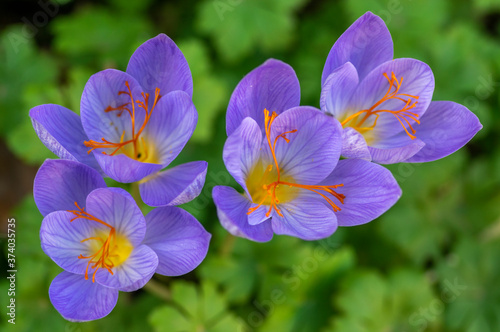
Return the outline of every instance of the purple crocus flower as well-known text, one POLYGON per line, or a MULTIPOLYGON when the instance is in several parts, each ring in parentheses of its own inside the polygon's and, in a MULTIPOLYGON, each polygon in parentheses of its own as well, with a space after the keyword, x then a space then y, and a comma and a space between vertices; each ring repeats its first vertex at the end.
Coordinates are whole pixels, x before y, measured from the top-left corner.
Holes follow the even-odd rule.
POLYGON ((477 117, 464 106, 450 101, 431 101, 434 88, 434 77, 428 65, 418 60, 406 58, 393 59, 393 44, 390 33, 382 19, 368 11, 342 34, 332 47, 325 64, 322 76, 321 110, 339 120, 344 128, 342 153, 343 157, 364 159, 383 164, 403 162, 425 162, 437 160, 454 152, 466 144, 482 127, 477 117))
POLYGON ((176 205, 188 202, 200 194, 205 178, 208 164, 203 160, 180 165, 162 172, 160 171, 171 163, 184 147, 194 131, 197 121, 197 112, 192 102, 192 78, 188 64, 182 53, 173 41, 163 33, 141 45, 131 57, 126 72, 110 69, 99 72, 90 78, 84 89, 81 101, 81 117, 60 105, 43 105, 33 108, 30 112, 34 128, 42 141, 50 150, 63 159, 76 160, 102 171, 114 180, 125 183, 138 182, 142 199, 147 204, 153 206, 176 205))
POLYGON ((109 314, 116 304, 119 291, 134 291, 144 286, 155 273, 171 276, 178 276, 189 272, 199 265, 206 255, 211 236, 193 216, 178 207, 162 207, 154 209, 145 218, 134 200, 127 192, 119 188, 108 188, 99 173, 93 169, 76 161, 62 160, 46 160, 37 173, 34 184, 34 198, 38 208, 44 217, 40 232, 41 245, 45 253, 64 270, 53 281, 49 289, 49 296, 53 305, 65 319, 73 321, 87 321, 101 318, 109 314))
POLYGON ((293 236, 308 240, 320 239, 331 235, 338 226, 353 226, 368 222, 376 218, 392 206, 401 195, 401 190, 391 173, 381 166, 364 160, 339 160, 341 149, 341 127, 338 121, 314 108, 298 106, 300 98, 299 84, 293 69, 286 64, 276 60, 269 60, 251 72, 238 84, 230 100, 226 117, 227 140, 224 149, 223 158, 227 169, 244 190, 243 195, 230 187, 216 186, 212 192, 221 224, 232 234, 260 242, 269 241, 275 233, 293 236))

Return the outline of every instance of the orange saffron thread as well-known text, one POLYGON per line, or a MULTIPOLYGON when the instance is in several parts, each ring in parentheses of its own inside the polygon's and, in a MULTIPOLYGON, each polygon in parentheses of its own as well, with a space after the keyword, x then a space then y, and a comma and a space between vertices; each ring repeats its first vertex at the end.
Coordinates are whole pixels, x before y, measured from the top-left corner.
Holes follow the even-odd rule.
POLYGON ((419 125, 418 114, 410 111, 412 109, 417 105, 419 96, 416 96, 403 93, 399 93, 403 80, 403 76, 399 81, 393 72, 391 72, 391 78, 385 73, 382 75, 388 80, 389 88, 383 97, 368 109, 362 110, 355 113, 346 118, 341 124, 344 126, 348 123, 364 114, 364 115, 354 126, 350 126, 361 132, 373 129, 376 125, 379 117, 381 113, 389 113, 395 116, 404 129, 406 133, 412 140, 416 138, 414 135, 416 132, 409 120, 413 120, 419 125), (376 109, 385 102, 392 99, 400 100, 405 105, 400 109, 395 111, 384 109, 376 109), (371 115, 375 115, 374 123, 370 126, 362 127, 364 123, 371 115))
POLYGON ((99 268, 103 268, 113 275, 112 269, 114 265, 110 258, 116 256, 110 254, 111 242, 115 243, 116 231, 114 227, 88 213, 75 202, 76 210, 67 210, 76 216, 69 221, 72 222, 77 219, 81 219, 92 220, 110 228, 109 234, 106 240, 104 240, 100 237, 90 237, 82 240, 81 243, 92 240, 101 242, 103 244, 98 251, 91 255, 87 256, 79 255, 77 259, 89 259, 86 269, 85 278, 88 281, 89 267, 94 270, 92 278, 92 282, 95 282, 95 276, 99 268))
MULTIPOLYGON (((306 185, 282 181, 280 170, 275 152, 276 143, 281 137, 288 143, 291 141, 285 136, 288 134, 297 132, 297 129, 285 132, 275 137, 273 144, 271 138, 271 126, 277 116, 276 111, 269 115, 269 111, 265 108, 264 112, 265 118, 265 128, 266 136, 276 169, 277 173, 277 180, 267 185, 265 183, 262 188, 267 191, 267 193, 257 206, 248 209, 247 215, 249 215, 258 209, 266 200, 269 196, 271 199, 271 203, 269 209, 266 214, 266 217, 269 217, 273 209, 274 209, 279 216, 283 217, 283 215, 278 207, 280 202, 276 194, 276 188, 280 185, 285 185, 308 190, 318 194, 325 199, 335 212, 342 210, 324 193, 330 194, 339 200, 343 204, 345 197, 345 195, 337 193, 333 189, 344 186, 342 184, 325 186, 315 185, 306 185)), ((269 165, 264 174, 264 178, 272 169, 272 165, 269 165)))
MULTIPOLYGON (((111 153, 101 152, 104 154, 112 156, 125 146, 131 143, 133 144, 134 156, 137 156, 137 142, 141 134, 145 128, 157 103, 160 98, 160 88, 155 88, 155 96, 153 104, 149 111, 149 93, 140 92, 144 100, 144 101, 134 100, 128 81, 124 81, 128 91, 119 91, 118 95, 124 94, 130 96, 130 102, 114 107, 109 106, 103 111, 105 112, 118 111, 117 116, 120 117, 125 110, 131 116, 132 134, 132 138, 128 140, 124 141, 125 133, 124 129, 119 142, 111 142, 103 137, 101 142, 92 140, 84 141, 84 145, 90 148, 87 153, 89 153, 96 149, 105 148, 115 148, 111 153), (136 126, 136 103, 138 108, 142 108, 145 112, 145 118, 137 133, 135 132, 136 126)), ((143 138, 142 142, 144 149, 146 145, 143 138)), ((145 150, 147 154, 147 149, 145 149, 145 150)))

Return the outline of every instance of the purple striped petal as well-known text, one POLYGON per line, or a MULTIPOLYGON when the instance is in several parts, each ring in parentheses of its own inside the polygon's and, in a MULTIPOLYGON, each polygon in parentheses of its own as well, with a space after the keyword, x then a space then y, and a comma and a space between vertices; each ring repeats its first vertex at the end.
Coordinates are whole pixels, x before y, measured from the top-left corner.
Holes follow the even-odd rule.
POLYGON ((144 132, 147 141, 152 143, 154 152, 158 157, 160 163, 164 168, 173 160, 175 159, 192 135, 196 126, 198 115, 190 96, 186 93, 182 91, 174 91, 160 98, 151 116, 144 132))
POLYGON ((58 105, 50 104, 35 107, 31 109, 29 114, 31 118, 33 126, 39 138, 46 147, 55 154, 62 159, 73 160, 81 162, 99 171, 100 168, 93 155, 88 153, 88 148, 82 143, 88 139, 83 127, 80 118, 77 114, 66 108, 58 105))
POLYGON ((118 297, 118 290, 102 286, 89 280, 85 280, 82 275, 78 275, 63 271, 52 282, 49 289, 49 296, 52 303, 58 312, 66 319, 70 321, 82 322, 94 320, 102 318, 108 315, 116 305, 118 297))
POLYGON ((328 76, 337 68, 347 62, 351 62, 356 68, 359 74, 361 80, 372 70, 382 63, 393 59, 393 43, 390 33, 382 19, 370 12, 367 12, 357 20, 340 36, 331 49, 324 66, 322 77, 322 85, 324 84, 328 76))
POLYGON ((133 199, 129 194, 125 194, 115 188, 111 190, 107 188, 93 190, 87 197, 85 209, 88 213, 101 220, 107 223, 116 229, 117 235, 125 236, 132 246, 136 246, 140 244, 144 238, 146 230, 146 223, 143 214, 133 199))
POLYGON ((337 205, 342 209, 335 213, 339 226, 353 226, 363 224, 371 221, 377 218, 395 204, 401 195, 401 190, 391 172, 382 166, 363 160, 348 159, 340 161, 335 169, 320 185, 332 185, 343 184, 343 187, 335 188, 336 192, 345 195, 344 203, 337 205))
POLYGON ((347 105, 359 82, 356 69, 349 61, 332 72, 328 77, 324 83, 322 89, 320 103, 322 111, 332 115, 338 119, 345 113, 347 105))
POLYGON ((352 128, 346 127, 343 131, 342 139, 343 143, 342 148, 342 156, 346 158, 362 159, 364 160, 371 161, 372 157, 371 156, 370 151, 364 138, 359 132, 352 128))
POLYGON ((274 210, 271 218, 273 231, 277 234, 289 235, 306 240, 316 240, 328 237, 336 231, 337 227, 337 221, 335 215, 332 210, 322 203, 322 198, 318 195, 316 198, 308 196, 301 196, 291 202, 283 203, 278 206, 282 213, 283 217, 279 216, 274 210))
POLYGON ((217 213, 220 223, 227 231, 233 235, 249 239, 258 242, 266 242, 271 240, 273 236, 273 232, 270 222, 263 222, 258 225, 252 226, 248 224, 248 217, 247 213, 252 203, 248 199, 231 187, 221 186, 215 186, 213 189, 213 196, 214 202, 217 208, 217 213))
POLYGON ((268 109, 271 112, 275 112, 279 114, 288 109, 300 105, 300 87, 298 79, 293 69, 288 64, 274 59, 270 59, 260 66, 253 70, 242 79, 234 90, 230 100, 226 115, 226 127, 227 135, 230 136, 240 125, 243 120, 247 117, 253 118, 257 123, 259 127, 264 133, 264 109, 268 109))
POLYGON ((158 267, 156 273, 169 276, 179 276, 188 273, 197 267, 203 260, 206 256, 211 236, 203 227, 192 215, 180 208, 176 207, 161 207, 153 210, 146 216, 147 224, 147 231, 144 243, 151 247, 157 253, 159 260, 158 267))
POLYGON ((96 274, 95 279, 97 283, 107 287, 128 291, 139 288, 146 284, 152 276, 158 265, 158 257, 154 251, 148 245, 140 245, 133 249, 129 257, 121 264, 112 268, 113 274, 109 273, 106 269, 99 269, 96 274))
POLYGON ((416 128, 417 132, 416 134, 426 145, 416 154, 405 162, 424 162, 433 161, 447 156, 464 146, 482 127, 477 116, 466 108, 466 107, 456 103, 447 101, 437 101, 431 103, 429 107, 423 116, 420 124, 416 128))
POLYGON ((127 73, 135 78, 148 94, 154 95, 155 88, 160 88, 160 92, 162 97, 172 91, 179 90, 185 91, 191 98, 193 90, 192 76, 187 62, 184 56, 173 40, 164 34, 159 35, 147 41, 137 48, 137 49, 131 57, 127 69, 127 73))
MULTIPOLYGON (((394 146, 394 147, 389 144, 385 144, 382 148, 368 146, 372 158, 372 161, 381 164, 392 164, 406 161, 409 158, 413 156, 425 146, 425 143, 418 138, 410 141, 406 134, 400 134, 401 140, 404 142, 408 141, 407 145, 401 146, 394 146)), ((401 142, 394 142, 395 145, 401 142)), ((387 143, 393 143, 392 141, 387 143)))
POLYGON ((139 181, 150 175, 159 171, 164 167, 160 164, 146 163, 135 160, 123 154, 115 155, 112 156, 103 154, 95 151, 94 154, 103 171, 111 178, 119 182, 126 183, 130 183, 139 181))
POLYGON ((44 216, 54 211, 75 209, 75 201, 81 206, 85 205, 87 195, 94 189, 106 187, 106 184, 99 173, 93 169, 85 165, 75 161, 63 160, 52 160, 48 159, 42 165, 38 171, 34 181, 34 187, 33 192, 35 202, 40 212, 44 216))
POLYGON ((142 200, 148 205, 153 206, 178 205, 186 203, 194 199, 200 194, 204 184, 207 170, 208 163, 204 161, 189 162, 191 163, 182 164, 154 175, 140 183, 139 187, 142 200))

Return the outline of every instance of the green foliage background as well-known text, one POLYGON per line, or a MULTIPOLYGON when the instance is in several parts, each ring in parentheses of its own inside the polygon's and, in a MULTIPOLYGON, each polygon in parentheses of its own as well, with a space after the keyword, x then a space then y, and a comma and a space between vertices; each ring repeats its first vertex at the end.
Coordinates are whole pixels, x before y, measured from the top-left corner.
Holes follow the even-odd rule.
MULTIPOLYGON (((78 113, 80 96, 89 75, 106 68, 125 70, 130 55, 142 42, 162 32, 173 38, 187 57, 194 77, 194 101, 200 115, 197 130, 175 163, 204 159, 210 162, 206 185, 200 197, 183 207, 195 215, 213 236, 207 259, 193 273, 177 278, 155 277, 144 289, 133 293, 121 293, 117 306, 107 318, 83 324, 65 322, 51 305, 47 295, 50 282, 61 270, 41 251, 38 235, 41 217, 28 191, 22 200, 2 213, 16 219, 17 262, 16 325, 8 324, 5 313, 8 300, 5 267, 0 272, 1 329, 21 331, 245 331, 401 332, 424 331, 500 332, 500 133, 500 1, 496 0, 337 0, 188 0, 184 1, 132 0, 80 1, 58 0, 57 13, 33 31, 27 27, 44 7, 37 1, 3 1, 0 41, 0 138, 10 151, 0 162, 39 166, 45 158, 55 158, 38 140, 28 117, 29 109, 41 103, 58 103, 78 113), (396 57, 412 57, 427 62, 433 69, 436 81, 434 100, 451 100, 467 105, 480 119, 484 127, 467 147, 447 158, 428 164, 401 164, 390 167, 403 189, 403 197, 386 215, 364 226, 340 229, 327 240, 308 242, 278 235, 269 243, 259 244, 231 236, 219 225, 210 192, 215 184, 235 185, 222 164, 222 149, 225 139, 225 110, 232 90, 243 76, 271 56, 293 65, 301 83, 303 105, 319 106, 320 74, 329 50, 340 34, 368 9, 384 18, 394 38, 396 57)), ((4 227, 2 266, 6 266, 6 244, 4 227)), ((1 174, 4 183, 12 174, 1 174)))

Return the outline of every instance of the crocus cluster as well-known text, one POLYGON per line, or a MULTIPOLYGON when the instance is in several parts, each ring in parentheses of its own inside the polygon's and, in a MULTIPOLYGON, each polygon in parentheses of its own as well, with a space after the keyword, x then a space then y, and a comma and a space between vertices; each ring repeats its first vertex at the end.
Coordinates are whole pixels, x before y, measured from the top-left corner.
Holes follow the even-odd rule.
POLYGON ((110 69, 96 73, 87 82, 81 100, 81 116, 59 105, 43 105, 33 108, 30 112, 34 128, 43 143, 63 160, 47 160, 40 168, 34 181, 34 198, 38 208, 44 217, 40 232, 41 246, 45 253, 64 270, 53 281, 49 289, 50 301, 63 317, 72 321, 88 321, 104 317, 115 307, 119 291, 131 292, 142 287, 157 273, 168 276, 180 276, 196 268, 206 256, 211 236, 195 218, 187 212, 175 206, 192 200, 200 193, 204 183, 207 167, 206 161, 195 161, 162 171, 180 152, 193 133, 197 120, 197 112, 192 102, 192 79, 188 65, 182 53, 171 39, 164 35, 159 35, 140 46, 132 56, 126 72, 110 69), (108 188, 104 180, 105 176, 124 183, 137 182, 142 200, 149 205, 158 207, 144 216, 133 197, 122 188, 108 188))

